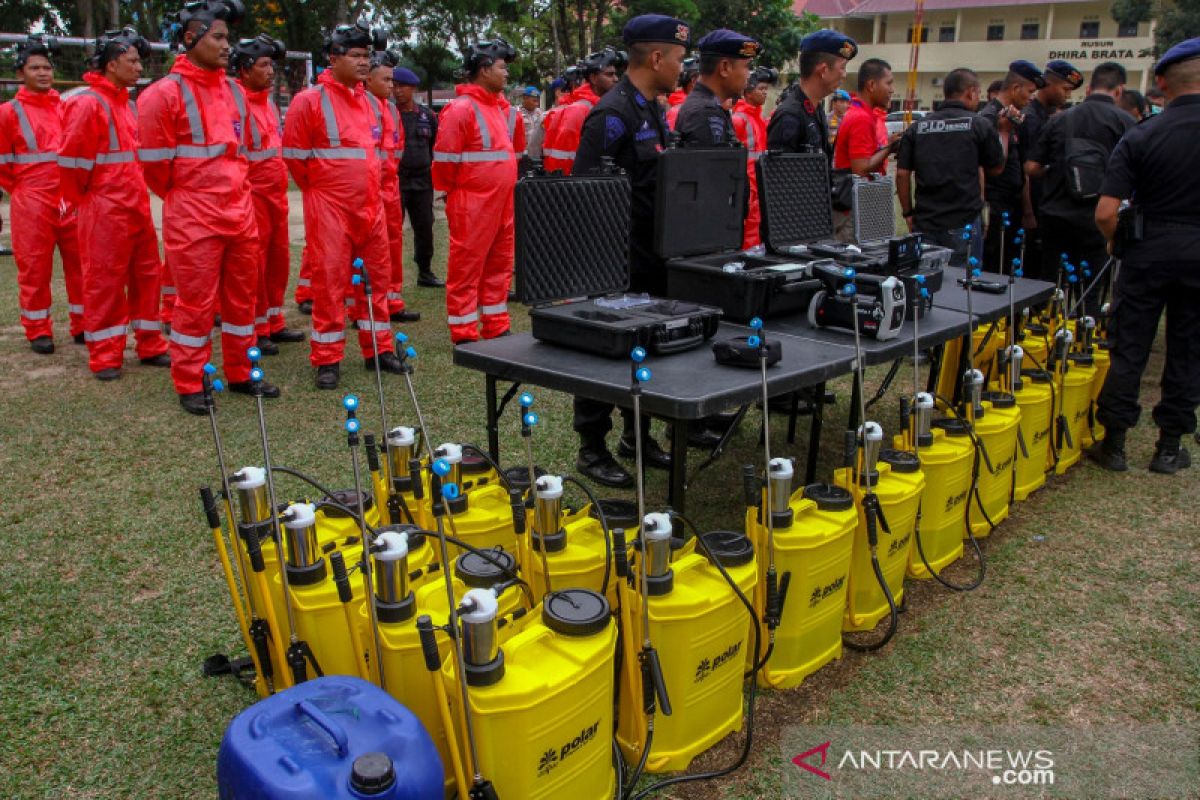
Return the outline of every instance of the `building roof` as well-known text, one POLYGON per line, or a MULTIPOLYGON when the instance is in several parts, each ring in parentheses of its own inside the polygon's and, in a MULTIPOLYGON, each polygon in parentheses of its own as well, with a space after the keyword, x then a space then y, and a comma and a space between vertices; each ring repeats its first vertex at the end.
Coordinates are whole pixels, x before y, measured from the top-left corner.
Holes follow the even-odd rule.
MULTIPOLYGON (((864 17, 881 14, 913 12, 915 7, 915 0, 794 0, 793 11, 797 14, 804 12, 811 13, 823 18, 834 18, 848 16, 864 17)), ((963 9, 1044 5, 1043 0, 925 0, 924 7, 926 11, 952 10, 963 9)), ((1055 0, 1060 3, 1090 2, 1090 0, 1055 0)))

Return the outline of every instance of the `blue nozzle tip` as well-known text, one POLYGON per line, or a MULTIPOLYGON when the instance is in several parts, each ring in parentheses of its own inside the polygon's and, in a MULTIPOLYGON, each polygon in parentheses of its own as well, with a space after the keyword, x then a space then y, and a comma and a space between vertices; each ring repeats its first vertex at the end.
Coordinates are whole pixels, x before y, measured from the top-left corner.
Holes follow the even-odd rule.
POLYGON ((406 348, 405 353, 406 357, 411 358, 417 358, 417 352, 415 348, 410 346, 410 347, 406 348))
POLYGON ((458 499, 460 492, 457 484, 451 483, 443 484, 442 493, 444 498, 452 501, 458 499))
POLYGON ((1068 282, 1073 283, 1079 282, 1078 281, 1078 276, 1072 274, 1068 276, 1068 282))
POLYGON ((1079 265, 1085 268, 1089 267, 1089 262, 1086 260, 1082 260, 1079 265))
POLYGON ((968 224, 964 225, 964 230, 967 231, 971 231, 973 228, 973 224, 968 224))
POLYGON ((520 405, 527 408, 533 405, 534 402, 534 398, 532 394, 528 392, 525 392, 520 395, 519 401, 520 405))
POLYGON ((853 279, 856 275, 856 271, 852 268, 846 268, 843 273, 844 277, 849 279, 853 279))
POLYGON ((211 384, 213 391, 218 392, 218 393, 224 391, 224 383, 219 379, 215 379, 211 384))
POLYGON ((403 344, 408 341, 408 337, 405 333, 401 331, 397 331, 394 336, 395 341, 398 343, 403 344))
POLYGON ((360 285, 362 281, 361 275, 357 274, 352 276, 351 284, 356 286, 360 285))
POLYGON ((344 427, 347 432, 352 433, 356 433, 360 428, 360 423, 358 419, 354 418, 345 421, 344 427))
POLYGON ((645 359, 647 354, 645 349, 639 346, 634 348, 631 352, 631 359, 635 362, 641 363, 645 359))
POLYGON ((914 276, 914 280, 919 284, 923 284, 926 280, 926 276, 922 274, 918 274, 914 276))
POLYGON ((920 297, 925 298, 929 296, 929 289, 922 287, 919 291, 920 297))
POLYGON ((644 367, 637 369, 635 376, 639 382, 645 382, 650 380, 652 376, 651 369, 644 367))
POLYGON ((1019 278, 1023 277, 1023 270, 1017 269, 1014 273, 1015 277, 1019 278))
POLYGON ((359 405, 359 400, 357 396, 353 394, 348 394, 343 399, 343 405, 346 410, 356 410, 359 405))
POLYGON ((254 361, 260 360, 261 356, 261 351, 257 346, 253 346, 247 349, 247 356, 249 360, 254 361))
POLYGON ((202 367, 204 374, 209 375, 214 375, 217 371, 215 366, 211 363, 207 363, 202 367))
POLYGON ((1022 227, 1018 229, 1017 234, 1022 237, 1025 233, 1025 229, 1022 227))
POLYGON ((1063 252, 1064 253, 1060 253, 1060 259, 1063 261, 1067 261, 1069 257, 1067 253, 1063 252))
POLYGON ((1021 259, 1017 258, 1012 259, 1012 264, 1015 268, 1016 267, 1021 265, 1021 259))
POLYGON ((250 373, 250 377, 251 381, 258 382, 262 381, 264 374, 262 370, 258 368, 253 368, 250 373))
POLYGON ((852 296, 856 294, 856 287, 852 284, 847 284, 842 287, 841 293, 847 296, 852 296))
POLYGON ((749 325, 750 329, 759 330, 763 327, 763 323, 760 317, 755 317, 750 320, 749 325))
POLYGON ((971 272, 972 277, 979 277, 981 274, 981 270, 977 268, 973 268, 971 272))
POLYGON ((361 269, 364 265, 364 260, 360 257, 353 260, 352 265, 355 269, 361 269))
POLYGON ((755 335, 748 336, 747 342, 748 346, 758 348, 761 344, 761 340, 759 336, 755 335))
POLYGON ((435 474, 442 477, 450 473, 451 469, 448 463, 443 459, 436 459, 432 465, 432 469, 435 474))
POLYGON ((525 425, 530 426, 534 426, 538 423, 539 419, 538 415, 533 412, 528 412, 524 417, 524 421, 525 425))

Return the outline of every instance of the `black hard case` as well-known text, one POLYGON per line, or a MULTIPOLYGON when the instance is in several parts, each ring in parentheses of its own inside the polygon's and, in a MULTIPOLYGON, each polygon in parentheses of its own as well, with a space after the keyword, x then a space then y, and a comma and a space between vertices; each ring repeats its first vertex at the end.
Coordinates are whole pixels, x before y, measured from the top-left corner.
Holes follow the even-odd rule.
POLYGON ((605 308, 604 295, 620 295, 629 285, 629 239, 631 190, 628 178, 621 173, 589 176, 529 175, 517 182, 515 197, 516 280, 518 299, 531 307, 532 333, 536 339, 612 358, 627 357, 636 345, 660 356, 701 345, 715 333, 720 321, 720 310, 695 304, 661 299, 630 309, 605 308))
POLYGON ((739 251, 743 237, 743 214, 747 181, 747 151, 741 148, 677 149, 663 153, 659 160, 657 207, 658 253, 667 259, 668 294, 672 297, 719 306, 727 319, 740 322, 803 311, 820 283, 808 277, 804 265, 809 259, 775 255, 749 256, 739 251), (725 272, 722 267, 733 261, 744 263, 742 271, 725 272))

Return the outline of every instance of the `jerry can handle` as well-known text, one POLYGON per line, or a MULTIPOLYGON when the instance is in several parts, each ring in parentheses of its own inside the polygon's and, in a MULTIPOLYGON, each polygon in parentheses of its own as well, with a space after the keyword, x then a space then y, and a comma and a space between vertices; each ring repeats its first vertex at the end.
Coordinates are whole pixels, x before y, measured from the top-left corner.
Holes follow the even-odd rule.
POLYGON ((344 729, 309 700, 301 700, 295 704, 296 711, 307 716, 319 727, 327 733, 333 740, 337 748, 337 754, 343 757, 348 754, 348 737, 344 729))

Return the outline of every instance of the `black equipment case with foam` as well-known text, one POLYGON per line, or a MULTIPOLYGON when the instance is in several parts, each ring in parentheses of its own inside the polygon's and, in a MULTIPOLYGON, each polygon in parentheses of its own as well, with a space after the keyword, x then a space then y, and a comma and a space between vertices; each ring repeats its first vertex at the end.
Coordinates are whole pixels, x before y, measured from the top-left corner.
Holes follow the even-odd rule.
POLYGON ((746 171, 747 150, 740 148, 698 149, 670 149, 659 157, 657 208, 657 252, 667 260, 667 292, 671 297, 719 306, 727 319, 739 322, 805 311, 813 293, 822 285, 807 272, 810 259, 784 256, 753 256, 739 251, 743 237, 743 212, 747 188, 746 171))
POLYGON ((629 284, 629 241, 631 186, 624 173, 581 176, 529 175, 517 182, 515 197, 516 280, 518 299, 529 306, 533 336, 540 340, 608 357, 628 357, 633 348, 639 345, 660 356, 697 347, 712 337, 720 322, 720 310, 692 303, 624 294, 629 284))

